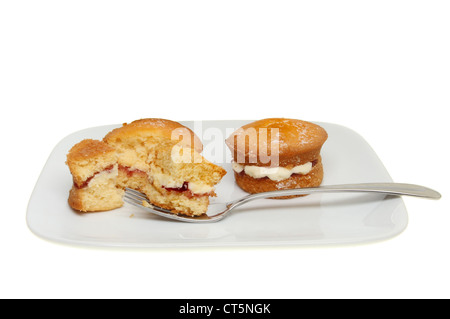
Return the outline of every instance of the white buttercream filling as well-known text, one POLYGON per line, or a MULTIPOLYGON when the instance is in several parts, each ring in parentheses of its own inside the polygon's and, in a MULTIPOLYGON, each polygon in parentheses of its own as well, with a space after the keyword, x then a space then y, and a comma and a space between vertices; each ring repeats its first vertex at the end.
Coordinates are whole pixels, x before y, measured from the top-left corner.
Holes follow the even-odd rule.
POLYGON ((239 164, 235 162, 232 162, 232 167, 235 172, 240 173, 243 171, 248 175, 254 178, 262 178, 267 177, 274 181, 281 181, 289 178, 293 174, 300 174, 304 175, 309 173, 312 169, 313 165, 311 162, 296 166, 290 169, 283 167, 268 167, 250 166, 246 166, 239 164))
POLYGON ((206 184, 200 183, 189 182, 188 184, 188 188, 192 193, 197 194, 206 194, 211 192, 214 191, 214 187, 211 186, 206 184))
POLYGON ((102 186, 110 183, 112 179, 116 178, 118 175, 118 166, 116 163, 111 169, 102 171, 97 174, 89 181, 88 185, 89 187, 102 186))
MULTIPOLYGON (((178 180, 167 174, 158 173, 152 175, 151 178, 163 187, 168 188, 182 188, 185 181, 183 180, 178 180)), ((209 193, 214 191, 214 187, 203 183, 188 182, 188 189, 194 194, 200 195, 209 193)))

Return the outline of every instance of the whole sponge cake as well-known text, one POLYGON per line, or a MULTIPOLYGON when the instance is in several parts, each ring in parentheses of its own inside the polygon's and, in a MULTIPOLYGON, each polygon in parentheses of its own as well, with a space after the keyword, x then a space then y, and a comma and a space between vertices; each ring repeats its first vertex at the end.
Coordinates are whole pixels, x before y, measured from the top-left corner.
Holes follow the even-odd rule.
POLYGON ((91 211, 100 211, 109 210, 123 206, 122 198, 124 193, 121 188, 117 187, 118 167, 117 160, 117 155, 114 149, 105 143, 101 141, 90 139, 86 139, 73 146, 67 155, 67 164, 73 177, 73 185, 70 191, 68 200, 71 207, 77 210, 85 212, 91 211))
POLYGON ((224 169, 206 160, 200 153, 203 147, 199 138, 188 128, 174 121, 163 119, 150 118, 135 121, 113 130, 104 137, 103 141, 85 140, 74 146, 69 153, 67 162, 74 179, 74 185, 69 197, 69 203, 75 209, 83 211, 92 211, 113 209, 122 206, 123 189, 127 187, 143 192, 152 204, 168 209, 175 213, 179 213, 191 216, 203 215, 208 210, 210 196, 215 196, 214 187, 226 173, 224 169), (101 189, 96 189, 95 196, 88 197, 83 193, 91 189, 100 177, 110 177, 108 186, 101 189), (117 196, 110 196, 113 189, 117 190, 117 196), (90 158, 89 164, 86 163, 86 158, 90 158))
MULTIPOLYGON (((252 193, 257 193, 283 189, 288 189, 319 186, 323 179, 323 167, 320 151, 328 136, 327 132, 320 126, 310 122, 295 119, 279 118, 269 118, 250 123, 238 129, 226 139, 226 143, 233 155, 233 168, 237 185, 247 192, 252 193)), ((290 196, 281 198, 290 198, 295 196, 290 196)))

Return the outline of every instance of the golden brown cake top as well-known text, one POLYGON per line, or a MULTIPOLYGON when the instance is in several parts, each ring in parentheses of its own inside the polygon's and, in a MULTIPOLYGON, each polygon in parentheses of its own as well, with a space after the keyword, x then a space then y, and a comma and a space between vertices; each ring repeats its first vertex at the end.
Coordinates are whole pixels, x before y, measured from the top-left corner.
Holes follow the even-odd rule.
POLYGON ((295 164, 313 160, 317 157, 322 146, 328 138, 327 132, 320 126, 310 122, 295 119, 281 118, 268 118, 253 122, 243 126, 228 137, 226 143, 232 152, 236 162, 250 164, 254 163, 265 166, 269 158, 278 156, 280 163, 285 163, 295 164))
POLYGON ((187 127, 177 122, 165 119, 155 118, 147 118, 134 121, 130 123, 124 123, 122 127, 113 130, 104 137, 104 141, 108 143, 113 143, 120 140, 130 138, 149 138, 147 137, 170 139, 178 141, 178 140, 182 140, 183 145, 195 148, 199 152, 201 152, 203 147, 200 139, 187 127))
POLYGON ((76 185, 80 185, 95 174, 102 171, 106 168, 110 167, 116 163, 117 159, 117 155, 115 149, 102 141, 90 139, 85 139, 73 146, 67 155, 67 159, 66 163, 68 166, 73 177, 74 182, 76 185))
POLYGON ((84 161, 88 159, 104 155, 116 151, 112 147, 102 141, 90 139, 85 139, 78 143, 72 147, 67 155, 67 162, 70 167, 70 163, 80 161, 84 161))

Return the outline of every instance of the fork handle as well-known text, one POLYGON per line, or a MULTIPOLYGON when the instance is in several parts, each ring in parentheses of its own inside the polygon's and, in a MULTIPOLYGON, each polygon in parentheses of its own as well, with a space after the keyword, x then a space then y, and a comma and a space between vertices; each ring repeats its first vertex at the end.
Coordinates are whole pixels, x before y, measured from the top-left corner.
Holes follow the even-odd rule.
POLYGON ((233 208, 255 199, 270 198, 282 196, 305 195, 316 193, 350 192, 358 192, 381 193, 391 195, 398 195, 412 196, 431 199, 441 199, 441 194, 436 191, 426 187, 418 185, 401 183, 360 183, 358 184, 350 184, 336 185, 322 186, 311 188, 304 188, 283 190, 259 193, 246 196, 230 204, 233 208))

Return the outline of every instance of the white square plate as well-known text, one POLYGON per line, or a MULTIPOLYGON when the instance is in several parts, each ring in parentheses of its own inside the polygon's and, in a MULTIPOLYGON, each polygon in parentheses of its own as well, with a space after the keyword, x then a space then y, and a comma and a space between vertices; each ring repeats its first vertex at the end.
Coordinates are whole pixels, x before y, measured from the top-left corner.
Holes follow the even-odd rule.
MULTIPOLYGON (((316 194, 288 200, 275 200, 265 199, 249 203, 239 208, 231 215, 218 223, 206 224, 183 223, 154 216, 126 203, 122 208, 106 212, 81 214, 71 209, 66 201, 72 184, 72 177, 65 163, 67 153, 73 145, 85 138, 102 139, 107 132, 121 125, 114 125, 84 129, 65 138, 55 147, 42 171, 29 202, 26 220, 31 231, 41 237, 58 242, 78 245, 124 247, 174 247, 284 245, 326 245, 371 242, 390 238, 402 232, 407 227, 408 217, 402 198, 375 194, 316 194)), ((329 137, 322 150, 324 170, 324 185, 365 182, 392 182, 391 178, 375 153, 363 138, 350 129, 331 123, 317 123, 327 130, 329 137)), ((246 195, 235 183, 229 159, 230 155, 223 141, 233 130, 251 121, 198 121, 200 122, 181 122, 195 131, 203 141, 205 157, 222 165, 228 172, 216 189, 217 196, 213 201, 226 201, 246 195)))

